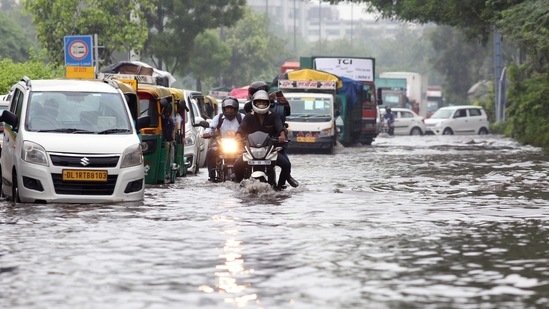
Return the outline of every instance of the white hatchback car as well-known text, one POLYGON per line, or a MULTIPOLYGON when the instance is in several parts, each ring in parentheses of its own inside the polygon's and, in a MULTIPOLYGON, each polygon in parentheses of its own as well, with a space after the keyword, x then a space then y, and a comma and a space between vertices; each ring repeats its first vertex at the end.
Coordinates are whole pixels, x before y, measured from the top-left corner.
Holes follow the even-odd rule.
MULTIPOLYGON (((425 134, 426 130, 426 126, 424 122, 424 118, 418 115, 413 111, 411 109, 394 107, 390 109, 394 116, 394 135, 421 135, 425 134)), ((385 109, 381 107, 381 115, 380 117, 382 120, 385 114, 385 109)))
POLYGON ((122 92, 116 83, 93 80, 32 80, 25 77, 14 85, 8 97, 10 111, 4 112, 3 152, 0 157, 1 173, 1 192, 14 202, 61 203, 107 203, 144 200, 144 171, 143 154, 136 127, 122 92))
POLYGON ((183 90, 187 107, 185 122, 185 138, 184 153, 187 169, 187 173, 196 174, 198 173, 199 169, 205 165, 205 157, 209 141, 206 141, 202 136, 204 129, 210 126, 201 115, 197 100, 203 100, 204 96, 201 92, 190 90, 183 90))
POLYGON ((427 134, 444 135, 451 135, 455 134, 464 135, 468 134, 471 135, 477 134, 482 135, 489 133, 489 124, 486 113, 482 107, 470 105, 463 105, 461 106, 453 106, 443 107, 439 109, 428 119, 425 122, 427 126, 427 134))

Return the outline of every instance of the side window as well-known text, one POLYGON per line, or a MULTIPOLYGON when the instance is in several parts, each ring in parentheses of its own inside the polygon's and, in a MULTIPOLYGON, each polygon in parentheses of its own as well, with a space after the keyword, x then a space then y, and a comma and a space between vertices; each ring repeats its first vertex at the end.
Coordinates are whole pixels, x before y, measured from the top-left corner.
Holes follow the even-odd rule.
POLYGON ((412 113, 408 112, 401 112, 401 117, 404 118, 413 118, 413 117, 412 113))
POLYGON ((455 114, 454 118, 458 118, 467 117, 467 110, 465 109, 459 109, 461 110, 457 110, 455 114))
POLYGON ((469 113, 471 117, 481 116, 481 113, 479 109, 475 108, 471 109, 469 109, 469 113))
MULTIPOLYGON (((24 98, 24 93, 18 89, 16 88, 14 92, 12 103, 9 110, 17 115, 18 123, 21 123, 21 114, 24 98)), ((17 130, 17 127, 13 129, 17 130)))

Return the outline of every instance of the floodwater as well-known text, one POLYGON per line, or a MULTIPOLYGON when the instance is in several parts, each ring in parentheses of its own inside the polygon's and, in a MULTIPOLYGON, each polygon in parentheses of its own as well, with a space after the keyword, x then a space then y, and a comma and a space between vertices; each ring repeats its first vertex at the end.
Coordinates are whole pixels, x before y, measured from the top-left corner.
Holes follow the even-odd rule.
POLYGON ((205 168, 198 175, 180 178, 174 185, 148 187, 143 203, 108 205, 44 205, 0 203, 0 308, 287 308, 307 309, 362 308, 549 308, 549 157, 537 148, 522 146, 510 139, 489 135, 480 137, 438 136, 380 137, 370 146, 337 149, 333 155, 290 154, 294 177, 300 181, 300 187, 275 192, 261 184, 208 183, 205 168))

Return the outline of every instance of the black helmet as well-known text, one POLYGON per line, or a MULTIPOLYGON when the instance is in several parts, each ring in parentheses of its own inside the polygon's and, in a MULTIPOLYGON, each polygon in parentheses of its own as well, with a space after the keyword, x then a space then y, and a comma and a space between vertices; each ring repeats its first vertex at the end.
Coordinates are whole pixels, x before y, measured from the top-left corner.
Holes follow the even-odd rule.
POLYGON ((231 120, 235 118, 239 108, 239 103, 237 99, 233 97, 230 96, 225 98, 222 101, 222 112, 226 119, 231 120), (232 107, 235 109, 231 111, 225 108, 227 108, 228 107, 232 107))
POLYGON ((248 96, 250 100, 258 90, 263 90, 267 92, 268 93, 270 89, 270 87, 266 82, 262 81, 256 81, 251 83, 248 89, 248 96))
POLYGON ((386 112, 389 113, 391 112, 391 108, 389 107, 385 107, 386 112))

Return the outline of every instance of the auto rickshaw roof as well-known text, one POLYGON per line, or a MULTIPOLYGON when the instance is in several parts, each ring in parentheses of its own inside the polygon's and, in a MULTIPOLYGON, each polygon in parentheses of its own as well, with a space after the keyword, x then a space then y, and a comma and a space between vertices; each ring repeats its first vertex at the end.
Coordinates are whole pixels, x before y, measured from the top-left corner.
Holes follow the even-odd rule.
POLYGON ((142 83, 138 85, 138 89, 137 92, 140 93, 147 93, 154 97, 158 98, 171 97, 173 96, 171 91, 167 88, 163 86, 154 85, 142 83))
POLYGON ((168 88, 171 93, 174 97, 176 101, 183 100, 184 100, 184 94, 183 90, 176 88, 171 87, 169 88, 168 88))

